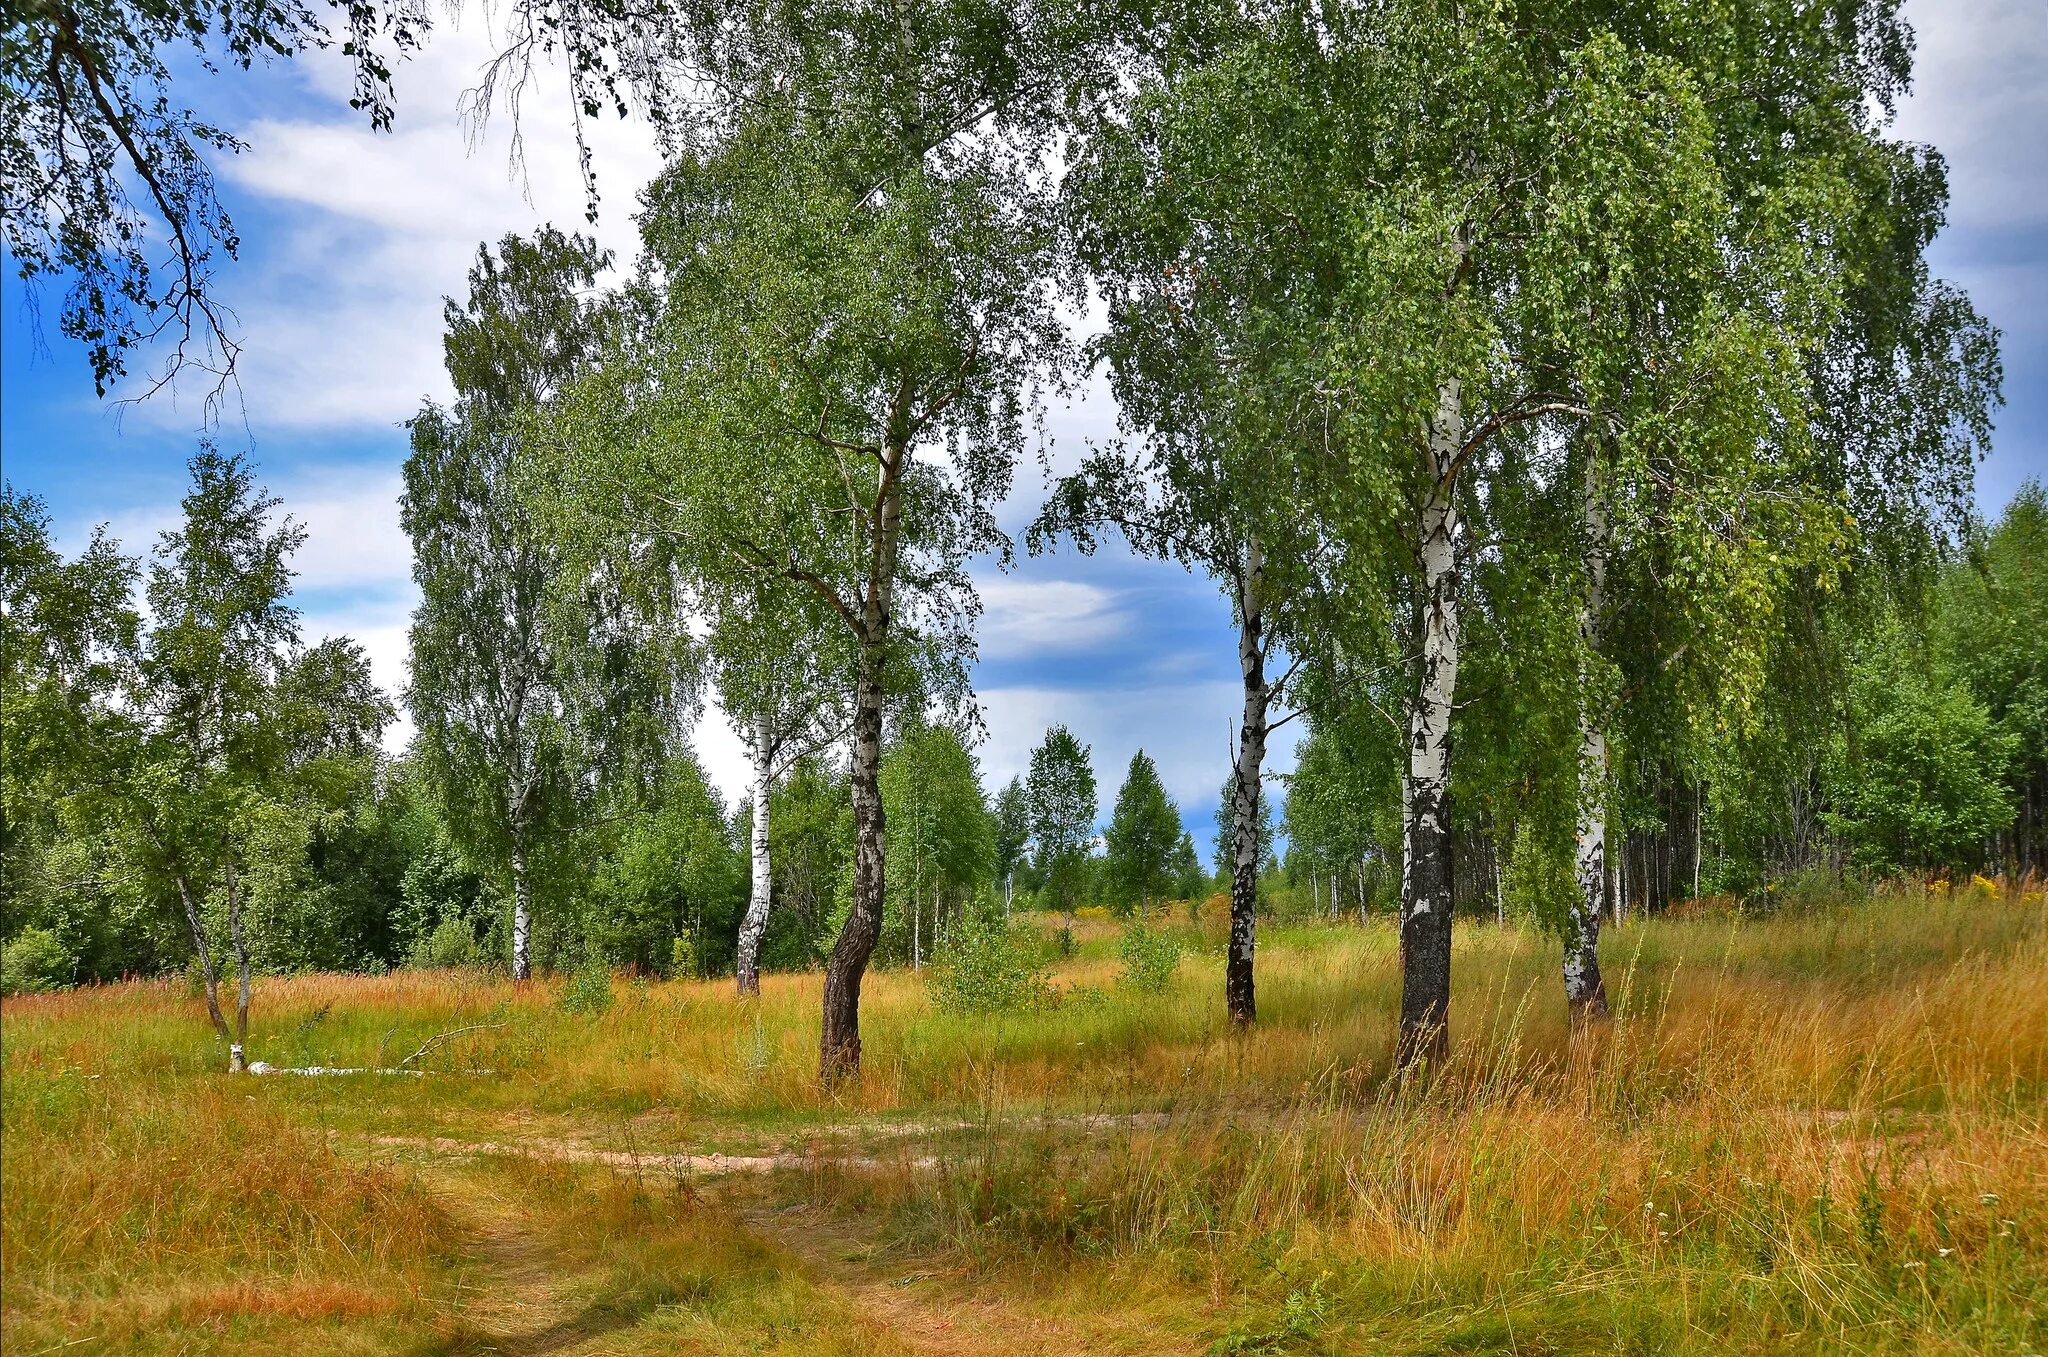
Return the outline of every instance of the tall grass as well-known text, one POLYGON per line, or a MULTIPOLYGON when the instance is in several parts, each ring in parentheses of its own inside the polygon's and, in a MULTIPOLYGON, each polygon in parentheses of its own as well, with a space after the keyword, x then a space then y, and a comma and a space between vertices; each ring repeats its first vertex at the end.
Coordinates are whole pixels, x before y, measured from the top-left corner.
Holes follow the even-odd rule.
MULTIPOLYGON (((1218 922, 1184 931, 1194 949, 1159 995, 1117 986, 1116 927, 1084 918, 1078 955, 1054 968, 1055 1004, 995 1017, 937 1012, 916 974, 885 971, 864 987, 865 1074, 830 1094, 815 1084, 818 978, 774 975, 750 1003, 721 983, 618 984, 604 1013, 566 1012, 556 987, 453 972, 267 978, 258 986, 251 1056, 277 1065, 392 1066, 440 1032, 478 1027, 416 1061, 430 1077, 229 1078, 197 997, 178 981, 136 983, 1 1002, 0 1247, 11 1341, 31 1350, 91 1333, 188 1346, 274 1340, 290 1323, 418 1324, 437 1266, 465 1237, 407 1171, 335 1152, 328 1130, 526 1131, 545 1123, 630 1125, 649 1150, 855 1120, 919 1126, 891 1173, 819 1170, 785 1186, 865 1214, 901 1246, 945 1254, 1047 1304, 1073 1287, 1144 1312, 1144 1323, 1234 1349, 2028 1351, 2048 1346, 2048 901, 1979 887, 1785 911, 1760 920, 1712 910, 1609 930, 1602 953, 1618 1022, 1575 1040, 1566 1028, 1555 942, 1529 930, 1459 925, 1454 964, 1453 1057, 1426 1081, 1392 1080, 1388 1058, 1399 980, 1390 925, 1268 928, 1260 943, 1258 1028, 1241 1037, 1223 1019, 1218 922), (945 1140, 935 1168, 910 1166, 921 1134, 945 1140)), ((737 1234, 661 1205, 663 1248, 607 1287, 663 1307, 685 1251, 708 1247, 747 1277, 771 1279, 779 1264, 737 1234)), ((558 1251, 594 1255, 649 1208, 639 1197, 583 1200, 584 1180, 532 1181, 537 1200, 577 1199, 558 1251)), ((763 1279, 734 1291, 731 1318, 813 1302, 763 1279)))
POLYGON ((17 1068, 0 1085, 0 1258, 9 1349, 27 1351, 92 1340, 159 1343, 168 1350, 204 1350, 234 1334, 251 1340, 278 1325, 384 1318, 409 1309, 453 1237, 443 1214, 411 1175, 332 1153, 325 1140, 249 1099, 225 1081, 174 1086, 153 1079, 17 1068))
MULTIPOLYGON (((2048 1142, 2043 1115, 2048 1059, 2048 942, 2036 900, 1883 901, 1846 915, 1662 924, 1637 930, 1610 959, 1622 1022, 1574 1043, 1549 997, 1523 985, 1535 940, 1509 933, 1465 935, 1460 1049, 1431 1081, 1388 1083, 1378 1047, 1346 1014, 1253 1037, 1235 1087, 1269 1094, 1247 1106, 1228 1082, 1185 1078, 1173 1115, 1108 1138, 1055 1121, 991 1131, 941 1157, 936 1171, 824 1175, 840 1204, 881 1216, 904 1245, 957 1253, 1002 1276, 1043 1277, 1101 1268, 1200 1285, 1232 1320, 1223 1347, 1265 1352, 1320 1345, 1373 1350, 2029 1352, 2048 1346, 2048 1142)), ((1277 965, 1282 1013, 1298 994, 1330 985, 1347 948, 1328 946, 1314 965, 1277 965)))

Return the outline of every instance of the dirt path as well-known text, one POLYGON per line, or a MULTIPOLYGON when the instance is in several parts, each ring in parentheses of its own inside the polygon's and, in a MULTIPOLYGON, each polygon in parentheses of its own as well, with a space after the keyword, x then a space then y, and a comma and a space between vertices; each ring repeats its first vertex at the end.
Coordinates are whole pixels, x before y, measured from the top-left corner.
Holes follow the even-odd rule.
POLYGON ((458 1354, 500 1354, 504 1357, 547 1357, 574 1352, 615 1325, 606 1323, 578 1303, 577 1294, 585 1282, 584 1270, 569 1263, 509 1196, 478 1183, 443 1174, 429 1178, 438 1198, 471 1236, 471 1248, 456 1281, 447 1349, 458 1354))
POLYGON ((1037 1306, 1025 1306, 993 1285, 975 1285, 970 1267, 931 1271, 895 1261, 854 1222, 801 1205, 780 1209, 748 1209, 740 1214, 749 1229, 803 1260, 814 1282, 843 1296, 912 1351, 939 1357, 1074 1357, 1078 1354, 1118 1354, 1122 1357, 1181 1357, 1195 1350, 1180 1340, 1129 1326, 1110 1327, 1106 1315, 1059 1316, 1037 1306))
MULTIPOLYGON (((586 1164, 659 1182, 677 1176, 679 1159, 691 1173, 714 1181, 818 1163, 816 1157, 792 1154, 659 1156, 608 1151, 575 1142, 540 1140, 509 1144, 466 1142, 443 1137, 373 1137, 366 1144, 422 1153, 421 1177, 470 1238, 447 1311, 441 1350, 464 1357, 624 1357, 628 1354, 727 1352, 748 1330, 742 1317, 733 1331, 699 1332, 677 1317, 688 1301, 623 1307, 605 1298, 609 1274, 606 1260, 575 1256, 554 1243, 546 1205, 518 1187, 519 1178, 490 1167, 493 1159, 528 1158, 586 1164)), ((777 1207, 751 1186, 696 1199, 707 1232, 733 1231, 755 1251, 754 1265, 818 1324, 814 1335, 748 1351, 844 1357, 1065 1357, 1082 1352, 1144 1357, 1188 1352, 1186 1345, 1125 1327, 1109 1328, 1102 1314, 1068 1315, 972 1278, 966 1267, 938 1271, 891 1255, 853 1219, 802 1203, 777 1207)), ((723 1301, 712 1309, 743 1310, 723 1301)))

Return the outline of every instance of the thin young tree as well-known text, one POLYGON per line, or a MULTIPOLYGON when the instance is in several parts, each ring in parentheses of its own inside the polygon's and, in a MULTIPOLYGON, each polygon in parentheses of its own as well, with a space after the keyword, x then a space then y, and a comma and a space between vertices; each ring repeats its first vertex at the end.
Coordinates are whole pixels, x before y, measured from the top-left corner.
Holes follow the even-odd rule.
POLYGON ((784 581, 716 597, 710 609, 715 617, 708 642, 714 681, 723 705, 747 751, 751 770, 749 809, 750 896, 740 924, 735 966, 738 992, 742 997, 760 993, 759 957, 771 910, 774 875, 771 848, 771 813, 775 785, 782 773, 842 738, 846 731, 845 674, 851 663, 837 618, 820 614, 816 598, 784 581))
POLYGON ((1038 865, 1055 903, 1065 911, 1062 949, 1071 951, 1074 910, 1093 837, 1097 807, 1097 790, 1088 747, 1080 743, 1063 724, 1050 727, 1040 744, 1034 749, 1025 783, 1038 865))
POLYGON ((293 776, 307 761, 335 748, 372 749, 391 709, 369 680, 361 650, 342 640, 308 650, 300 645, 298 615, 289 604, 290 556, 304 542, 304 529, 289 518, 273 522, 279 502, 258 490, 246 459, 204 447, 193 459, 182 527, 163 534, 145 578, 149 623, 121 674, 119 701, 98 710, 82 746, 90 756, 76 771, 90 782, 88 796, 140 876, 169 886, 179 903, 201 974, 207 1013, 227 1052, 230 1072, 245 1071, 254 960, 246 920, 252 852, 270 813, 299 794, 293 776), (233 1021, 223 1009, 221 940, 206 916, 217 902, 236 979, 233 1021))
POLYGON ((1015 873, 1031 837, 1029 803, 1021 776, 1014 776, 996 796, 994 810, 995 832, 995 871, 1003 883, 1005 918, 1011 913, 1014 896, 1015 873))

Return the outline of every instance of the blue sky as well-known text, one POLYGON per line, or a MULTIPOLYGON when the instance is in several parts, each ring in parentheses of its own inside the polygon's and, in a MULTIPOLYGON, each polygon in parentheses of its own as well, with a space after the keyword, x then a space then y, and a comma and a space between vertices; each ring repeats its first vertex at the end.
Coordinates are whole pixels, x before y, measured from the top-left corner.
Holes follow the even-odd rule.
MULTIPOLYGON (((241 134, 250 150, 217 166, 245 248, 222 279, 242 325, 241 406, 215 435, 230 446, 251 448, 270 487, 309 528, 297 594, 310 637, 344 632, 363 640, 387 689, 400 686, 413 590, 396 505, 407 415, 448 389, 439 361, 440 297, 460 291, 477 242, 544 222, 581 225, 583 205, 561 82, 545 80, 529 95, 523 174, 511 174, 505 118, 471 139, 456 111, 490 45, 472 8, 400 71, 400 117, 392 135, 372 135, 347 108, 348 73, 326 56, 195 87, 204 112, 241 134)), ((986 607, 976 682, 990 733, 980 753, 992 787, 1023 768, 1046 723, 1063 720, 1091 747, 1106 803, 1137 746, 1153 754, 1199 843, 1208 844, 1239 692, 1229 614, 1210 582, 1108 548, 1092 559, 1067 552, 977 571, 986 607)), ((2003 333, 2007 402, 1979 482, 1979 505, 1994 514, 2024 478, 2048 476, 2048 160, 2040 152, 2048 105, 2048 7, 2035 0, 1920 0, 1907 6, 1920 31, 1917 90, 1898 118, 1899 134, 1938 145, 1952 166, 1951 222, 1932 250, 1936 271, 1962 285, 2003 333)), ((11 269, 0 288, 0 458, 9 481, 48 500, 62 541, 73 548, 101 521, 135 551, 171 523, 202 417, 192 394, 117 411, 94 399, 82 359, 46 325, 39 335, 11 269)), ((596 233, 624 259, 633 254, 632 194, 658 164, 642 128, 605 126, 596 159, 607 200, 596 233)), ((1049 412, 1050 462, 1060 468, 1115 425, 1112 404, 1095 388, 1049 412)), ((738 744, 713 710, 696 737, 711 774, 731 796, 743 783, 738 744)), ((1013 530, 1030 518, 1044 485, 1037 463, 1026 459, 1003 521, 1013 530)), ((1276 772, 1292 767, 1292 725, 1272 755, 1276 772)))

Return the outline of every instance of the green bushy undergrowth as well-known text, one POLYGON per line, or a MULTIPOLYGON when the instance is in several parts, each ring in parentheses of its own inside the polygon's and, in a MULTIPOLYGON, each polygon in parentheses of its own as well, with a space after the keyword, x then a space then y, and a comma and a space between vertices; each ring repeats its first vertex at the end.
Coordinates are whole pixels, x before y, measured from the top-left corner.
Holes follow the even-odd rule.
POLYGON ((927 987, 935 1007, 950 1013, 992 1013, 1021 1011, 1045 1005, 1051 994, 1043 941, 1033 929, 1010 923, 992 909, 972 909, 943 938, 928 974, 927 987))
POLYGON ((1141 994, 1159 994, 1166 990, 1178 966, 1183 951, 1180 936, 1168 931, 1153 929, 1141 921, 1127 928, 1120 939, 1119 952, 1122 963, 1119 985, 1141 994))

